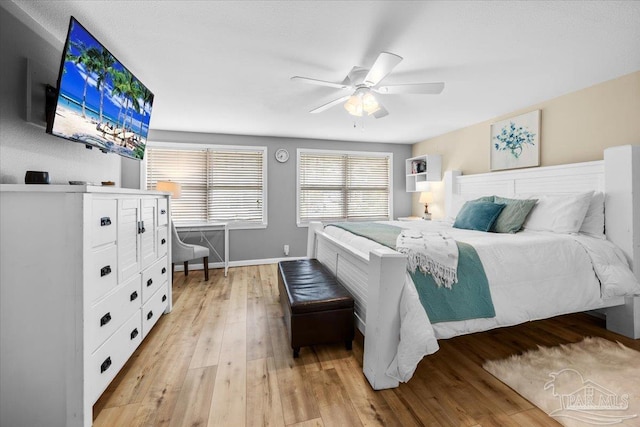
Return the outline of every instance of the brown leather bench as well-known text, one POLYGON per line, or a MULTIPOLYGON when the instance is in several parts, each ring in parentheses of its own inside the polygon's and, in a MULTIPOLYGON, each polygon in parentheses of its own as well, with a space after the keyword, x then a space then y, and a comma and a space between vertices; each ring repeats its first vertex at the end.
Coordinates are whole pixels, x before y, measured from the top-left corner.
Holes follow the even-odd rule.
POLYGON ((299 356, 300 347, 327 343, 344 342, 347 350, 351 350, 354 336, 354 302, 352 297, 327 268, 315 259, 308 260, 279 261, 279 284, 280 300, 290 340, 294 358, 299 356))

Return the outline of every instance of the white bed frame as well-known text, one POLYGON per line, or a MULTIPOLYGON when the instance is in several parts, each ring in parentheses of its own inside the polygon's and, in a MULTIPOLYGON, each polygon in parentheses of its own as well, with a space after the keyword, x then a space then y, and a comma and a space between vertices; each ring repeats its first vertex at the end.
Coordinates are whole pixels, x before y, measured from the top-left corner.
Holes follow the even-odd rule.
MULTIPOLYGON (((459 171, 445 171, 444 183, 447 216, 454 216, 465 201, 479 196, 493 194, 508 197, 516 194, 567 193, 593 190, 605 192, 606 230, 607 238, 621 248, 627 257, 636 275, 640 280, 640 146, 629 145, 605 149, 603 161, 599 161, 462 176, 459 171)), ((395 355, 399 340, 400 321, 398 308, 406 270, 406 259, 404 255, 387 248, 375 250, 367 254, 345 245, 323 232, 322 223, 310 223, 307 250, 309 258, 316 258, 330 269, 354 296, 357 328, 365 335, 363 370, 372 387, 376 390, 397 387, 399 382, 384 373, 395 355)), ((636 339, 640 338, 640 297, 623 299, 617 298, 605 305, 608 329, 636 339)))

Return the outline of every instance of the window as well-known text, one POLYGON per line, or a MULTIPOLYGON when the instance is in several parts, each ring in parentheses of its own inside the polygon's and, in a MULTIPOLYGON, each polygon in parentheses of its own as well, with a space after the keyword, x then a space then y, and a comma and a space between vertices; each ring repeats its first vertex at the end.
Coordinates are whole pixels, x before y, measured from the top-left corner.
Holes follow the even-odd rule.
POLYGON ((235 221, 247 226, 263 226, 267 224, 266 205, 266 147, 255 147, 205 146, 194 144, 154 144, 146 149, 146 189, 155 189, 157 181, 173 181, 181 184, 182 193, 180 198, 172 200, 172 217, 177 224, 203 224, 224 221, 235 221))
POLYGON ((297 215, 298 225, 305 225, 312 220, 332 221, 369 220, 389 220, 391 216, 392 184, 391 186, 392 153, 343 152, 319 150, 298 150, 297 215))

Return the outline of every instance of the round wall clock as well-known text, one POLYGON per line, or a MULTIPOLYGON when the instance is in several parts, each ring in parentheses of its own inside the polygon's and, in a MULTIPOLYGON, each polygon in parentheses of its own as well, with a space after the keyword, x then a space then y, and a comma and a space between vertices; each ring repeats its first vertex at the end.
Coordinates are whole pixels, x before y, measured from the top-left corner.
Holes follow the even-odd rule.
POLYGON ((279 148, 275 153, 275 157, 277 161, 282 163, 286 162, 289 158, 289 154, 287 150, 283 148, 279 148))

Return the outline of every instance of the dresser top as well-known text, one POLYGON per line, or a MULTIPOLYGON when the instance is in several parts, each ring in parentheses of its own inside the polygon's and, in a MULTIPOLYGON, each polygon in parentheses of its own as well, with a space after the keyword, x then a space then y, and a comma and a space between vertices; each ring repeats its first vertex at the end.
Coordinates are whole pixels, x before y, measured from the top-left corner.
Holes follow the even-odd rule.
POLYGON ((170 195, 171 193, 159 191, 122 188, 113 186, 79 185, 60 185, 38 184, 0 184, 0 192, 33 192, 56 193, 98 193, 121 194, 134 194, 157 195, 170 195))

